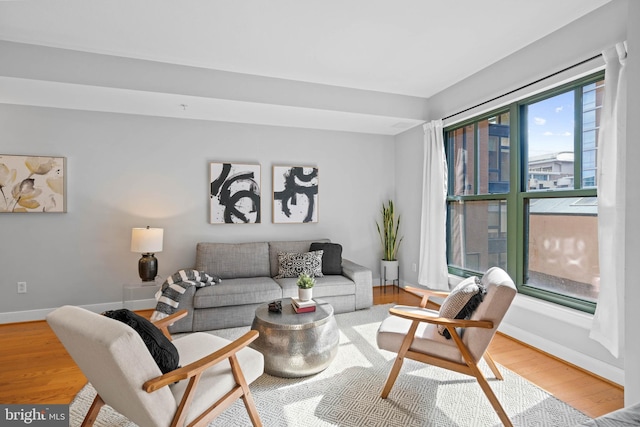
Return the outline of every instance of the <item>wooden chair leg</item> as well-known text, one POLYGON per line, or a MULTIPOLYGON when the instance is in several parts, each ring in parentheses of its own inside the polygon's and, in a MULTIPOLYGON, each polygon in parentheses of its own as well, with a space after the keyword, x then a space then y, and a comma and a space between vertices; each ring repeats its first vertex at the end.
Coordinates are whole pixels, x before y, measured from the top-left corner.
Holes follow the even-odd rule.
POLYGON ((260 418, 251 393, 246 390, 242 397, 244 403, 250 419, 254 427, 260 427, 263 425, 260 418))
POLYGON ((386 399, 390 392, 401 369, 405 355, 412 343, 418 326, 421 323, 418 321, 413 321, 398 351, 395 361, 381 394, 381 398, 386 399))
POLYGON ((97 418, 101 408, 106 404, 104 402, 98 394, 96 396, 89 409, 80 427, 92 427, 97 418))
POLYGON ((232 371, 237 384, 242 388, 243 392, 242 399, 247 410, 250 419, 254 427, 261 427, 262 423, 260 418, 248 384, 245 378, 236 355, 232 355, 229 359, 232 371))
MULTIPOLYGON (((475 377, 505 427, 512 427, 512 423, 487 381, 477 364, 473 359, 470 352, 463 342, 461 338, 453 327, 447 325, 446 326, 459 349, 470 371, 469 374, 475 377)), ((485 360, 487 360, 494 374, 500 375, 500 379, 502 379, 501 375, 497 371, 497 367, 489 354, 485 351, 485 357, 488 356, 485 360)))
POLYGON ((474 366, 472 369, 479 384, 485 394, 493 407, 504 426, 509 427, 513 427, 513 426, 506 412, 500 403, 486 379, 478 367, 474 366))
POLYGON ((484 355, 484 358, 494 375, 496 379, 500 380, 504 380, 499 370, 492 357, 488 351, 486 351, 484 355))
POLYGON ((402 366, 404 358, 400 356, 398 356, 389 374, 381 394, 381 398, 386 399, 388 396, 398 376, 402 366))
POLYGON ((195 392, 202 374, 200 373, 190 378, 185 390, 181 402, 180 401, 173 419, 171 423, 171 427, 184 426, 187 415, 188 410, 195 395, 195 392))

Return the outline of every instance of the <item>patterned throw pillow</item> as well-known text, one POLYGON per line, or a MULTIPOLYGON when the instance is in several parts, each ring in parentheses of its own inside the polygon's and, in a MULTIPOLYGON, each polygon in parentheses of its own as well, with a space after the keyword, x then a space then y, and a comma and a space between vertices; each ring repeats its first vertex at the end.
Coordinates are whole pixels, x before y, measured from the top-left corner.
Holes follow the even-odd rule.
POLYGON ((275 278, 297 278, 301 273, 305 273, 313 277, 323 277, 322 268, 322 260, 323 250, 303 253, 278 253, 279 269, 278 274, 275 278))
MULTIPOLYGON (((440 317, 452 319, 469 319, 475 310, 483 300, 486 290, 477 276, 472 276, 465 279, 454 288, 441 305, 439 313, 440 317)), ((442 325, 437 327, 439 333, 448 339, 452 339, 449 331, 442 325)))

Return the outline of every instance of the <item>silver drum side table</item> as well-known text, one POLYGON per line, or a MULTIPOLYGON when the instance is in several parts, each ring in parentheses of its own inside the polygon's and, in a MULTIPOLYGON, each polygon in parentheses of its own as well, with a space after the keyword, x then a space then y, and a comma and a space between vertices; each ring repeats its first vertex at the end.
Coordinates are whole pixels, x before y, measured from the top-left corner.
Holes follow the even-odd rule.
POLYGON ((260 335, 250 346, 261 352, 264 356, 265 372, 274 376, 291 378, 313 375, 327 368, 338 352, 339 332, 333 313, 333 309, 331 305, 321 300, 316 299, 317 307, 315 312, 297 314, 293 309, 289 298, 282 298, 282 313, 276 313, 268 311, 268 303, 262 304, 257 308, 251 329, 257 330, 260 335))

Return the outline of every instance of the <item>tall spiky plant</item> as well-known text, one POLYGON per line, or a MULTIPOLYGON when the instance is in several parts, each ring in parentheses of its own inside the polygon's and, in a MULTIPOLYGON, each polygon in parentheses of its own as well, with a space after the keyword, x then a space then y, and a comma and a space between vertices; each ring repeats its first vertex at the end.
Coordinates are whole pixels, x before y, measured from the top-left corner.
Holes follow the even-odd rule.
POLYGON ((380 237, 384 253, 383 260, 388 261, 395 261, 397 256, 398 249, 403 237, 398 238, 398 232, 400 224, 400 216, 399 214, 396 220, 393 202, 389 200, 387 205, 382 204, 382 225, 376 222, 377 229, 380 237))

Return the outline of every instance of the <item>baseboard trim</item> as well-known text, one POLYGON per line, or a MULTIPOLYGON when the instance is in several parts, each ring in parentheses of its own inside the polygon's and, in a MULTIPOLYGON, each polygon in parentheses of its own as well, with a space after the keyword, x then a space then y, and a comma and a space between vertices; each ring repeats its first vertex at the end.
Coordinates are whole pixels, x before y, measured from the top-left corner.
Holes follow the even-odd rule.
MULTIPOLYGON (((21 322, 38 321, 44 320, 49 313, 55 309, 55 307, 53 308, 0 313, 0 324, 17 323, 21 322)), ((97 304, 81 305, 79 306, 93 312, 100 313, 105 311, 119 309, 123 308, 123 301, 106 303, 97 304)), ((142 300, 126 301, 125 307, 131 310, 142 310, 154 308, 156 304, 156 299, 146 299, 142 300)))
POLYGON ((499 329, 501 333, 542 351, 552 356, 569 363, 583 370, 594 374, 606 380, 614 383, 622 387, 624 386, 624 371, 599 360, 534 334, 528 332, 518 327, 502 322, 499 329))

